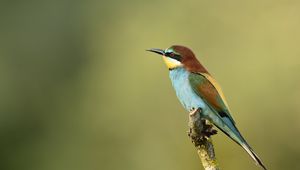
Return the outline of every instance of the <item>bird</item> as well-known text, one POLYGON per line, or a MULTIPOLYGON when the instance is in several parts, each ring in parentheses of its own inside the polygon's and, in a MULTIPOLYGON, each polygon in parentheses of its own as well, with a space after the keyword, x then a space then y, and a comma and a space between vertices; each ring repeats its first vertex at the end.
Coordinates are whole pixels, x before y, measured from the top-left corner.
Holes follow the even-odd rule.
POLYGON ((180 45, 173 45, 165 50, 154 48, 146 50, 161 55, 169 71, 169 77, 174 88, 178 99, 186 110, 191 113, 201 108, 200 117, 208 121, 224 133, 235 142, 239 145, 247 152, 257 165, 266 170, 266 168, 262 161, 246 141, 239 131, 232 116, 224 95, 220 86, 203 65, 198 60, 192 50, 187 47, 180 45))

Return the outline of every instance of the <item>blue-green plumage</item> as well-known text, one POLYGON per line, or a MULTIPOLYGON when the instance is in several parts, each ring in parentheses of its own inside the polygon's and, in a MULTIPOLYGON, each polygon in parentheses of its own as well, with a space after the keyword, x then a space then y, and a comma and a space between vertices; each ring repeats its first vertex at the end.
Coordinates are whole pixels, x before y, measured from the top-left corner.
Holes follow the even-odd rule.
POLYGON ((231 138, 232 138, 236 141, 241 142, 241 137, 233 122, 231 117, 222 117, 218 114, 216 110, 211 107, 208 103, 197 94, 193 88, 192 82, 190 80, 191 73, 188 71, 183 67, 178 67, 178 68, 171 70, 169 75, 177 96, 179 100, 183 106, 187 111, 190 111, 196 108, 201 108, 202 111, 201 116, 209 120, 222 130, 229 134, 231 138))
POLYGON ((202 99, 196 94, 194 92, 189 82, 190 71, 189 73, 185 68, 181 67, 176 69, 171 70, 169 76, 171 80, 173 86, 175 90, 177 96, 179 100, 183 106, 187 111, 191 111, 193 107, 194 108, 201 108, 204 110, 205 110, 209 109, 202 99))
MULTIPOLYGON (((229 113, 222 117, 218 112, 218 111, 211 107, 209 103, 197 93, 193 87, 195 84, 190 84, 196 82, 192 81, 191 83, 191 77, 195 73, 191 73, 183 67, 179 67, 171 70, 169 76, 178 98, 181 103, 186 110, 190 111, 196 108, 201 108, 201 116, 211 122, 216 126, 228 136, 233 139, 236 143, 242 146, 250 155, 254 160, 258 161, 258 164, 262 165, 258 157, 247 143, 240 133, 236 127, 234 122, 232 118, 229 113)), ((202 76, 197 77, 200 78, 206 78, 202 76)), ((225 111, 229 112, 228 109, 225 111)), ((203 81, 198 81, 201 82, 203 81)))

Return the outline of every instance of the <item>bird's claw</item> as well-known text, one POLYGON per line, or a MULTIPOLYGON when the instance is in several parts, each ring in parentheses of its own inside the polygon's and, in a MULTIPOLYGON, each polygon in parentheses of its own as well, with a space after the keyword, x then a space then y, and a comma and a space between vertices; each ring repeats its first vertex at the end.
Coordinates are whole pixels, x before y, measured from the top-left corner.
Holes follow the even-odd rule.
POLYGON ((199 111, 200 113, 202 111, 201 108, 194 109, 196 108, 192 107, 190 110, 190 111, 189 115, 192 116, 199 111))
MULTIPOLYGON (((199 125, 198 123, 197 128, 200 134, 201 134, 200 138, 206 137, 207 138, 208 138, 213 135, 217 134, 217 130, 213 129, 213 125, 206 119, 200 117, 200 114, 199 117, 200 120, 199 125)), ((196 113, 201 113, 202 111, 202 109, 200 108, 196 108, 196 110, 193 106, 190 110, 190 114, 189 112, 190 117, 195 117, 196 113)), ((192 138, 194 138, 197 136, 193 136, 193 130, 190 128, 188 132, 188 136, 192 138)))
POLYGON ((213 125, 208 121, 204 119, 202 120, 203 124, 203 128, 201 132, 204 136, 209 137, 213 135, 217 134, 217 130, 215 129, 213 129, 213 125))

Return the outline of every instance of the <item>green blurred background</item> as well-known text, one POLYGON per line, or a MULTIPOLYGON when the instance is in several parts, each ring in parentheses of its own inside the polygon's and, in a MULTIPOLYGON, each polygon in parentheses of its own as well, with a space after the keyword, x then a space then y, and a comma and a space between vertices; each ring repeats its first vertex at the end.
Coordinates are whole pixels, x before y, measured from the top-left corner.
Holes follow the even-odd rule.
MULTIPOLYGON (((263 160, 268 168, 273 170, 292 169, 300 169, 298 161, 300 157, 300 110, 299 106, 300 86, 300 1, 290 0, 243 1, 235 0, 217 0, 157 1, 120 0, 102 1, 89 0, 85 1, 50 0, 8 1, 3 0, 0 6, 0 152, 0 169, 7 170, 174 170, 197 170, 202 168, 196 152, 187 135, 187 114, 178 101, 171 86, 166 67, 159 56, 146 52, 147 47, 166 48, 174 44, 181 44, 191 47, 199 58, 221 84, 238 126, 245 137, 263 160)), ((259 169, 242 149, 220 132, 214 139, 218 161, 224 170, 248 170, 259 169)))

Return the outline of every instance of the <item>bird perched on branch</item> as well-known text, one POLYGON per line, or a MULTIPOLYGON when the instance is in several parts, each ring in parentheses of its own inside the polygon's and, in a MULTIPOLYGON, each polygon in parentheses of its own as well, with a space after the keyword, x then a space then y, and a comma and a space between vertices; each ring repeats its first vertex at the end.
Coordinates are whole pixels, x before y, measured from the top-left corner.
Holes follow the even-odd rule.
POLYGON ((169 70, 169 76, 178 98, 185 109, 191 113, 201 109, 200 114, 202 118, 213 124, 239 145, 244 148, 254 161, 264 169, 266 170, 266 168, 259 157, 257 155, 242 136, 237 128, 233 119, 223 93, 220 87, 216 81, 209 73, 205 67, 199 62, 192 51, 187 47, 176 45, 174 45, 164 50, 154 48, 147 50, 161 55, 169 70))

